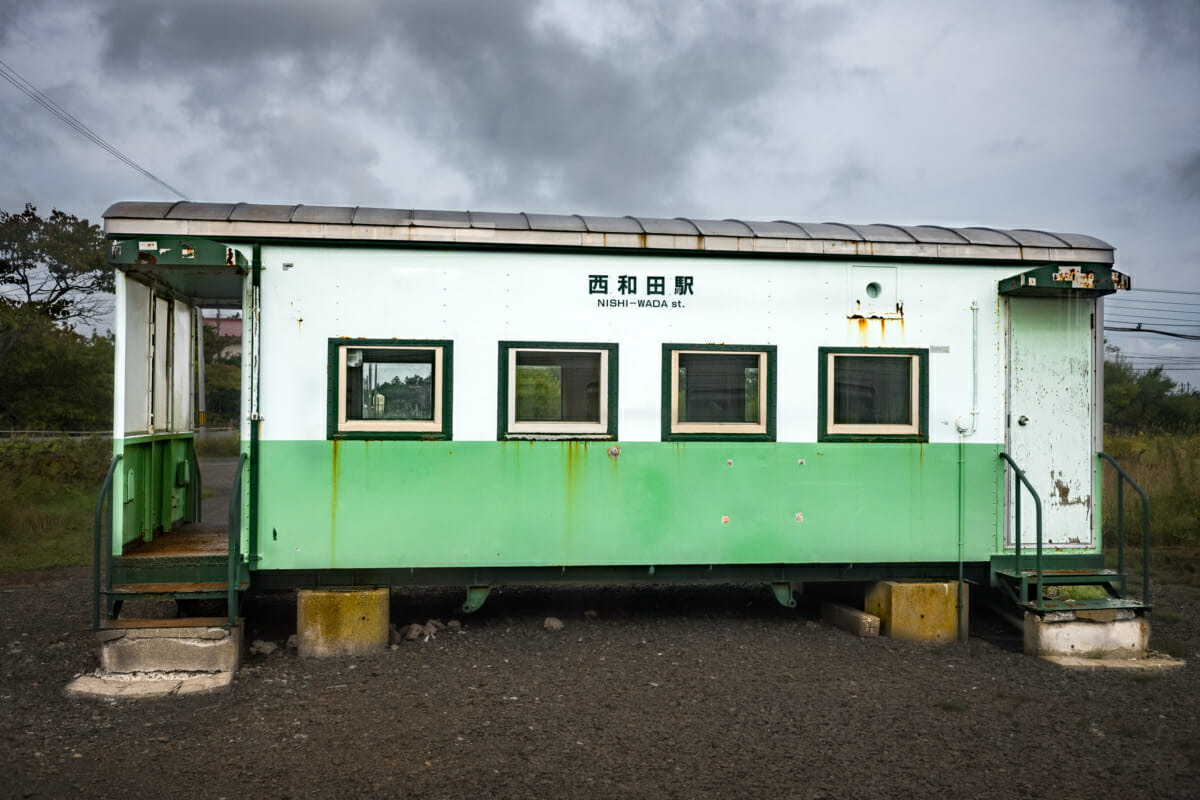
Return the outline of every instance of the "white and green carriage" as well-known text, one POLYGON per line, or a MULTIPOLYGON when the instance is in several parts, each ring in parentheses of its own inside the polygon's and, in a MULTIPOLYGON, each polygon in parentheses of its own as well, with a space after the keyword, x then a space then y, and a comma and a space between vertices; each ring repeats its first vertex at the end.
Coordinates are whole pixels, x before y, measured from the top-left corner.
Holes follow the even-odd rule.
POLYGON ((158 593, 181 597, 230 596, 247 587, 457 585, 474 609, 497 584, 567 581, 762 581, 787 604, 801 582, 924 578, 1010 585, 1019 603, 1048 608, 1039 583, 1097 583, 1113 589, 1107 604, 1124 604, 1124 576, 1103 569, 1099 513, 1102 377, 1102 296, 1128 286, 1108 244, 1087 236, 1024 230, 435 212, 365 208, 182 203, 117 203, 104 214, 117 279, 116 412, 107 577, 98 586, 98 607, 110 616, 121 597, 158 593), (197 520, 199 473, 193 451, 196 316, 209 307, 237 308, 244 316, 240 463, 228 523, 197 520), (203 534, 216 542, 204 553, 170 545, 203 534))

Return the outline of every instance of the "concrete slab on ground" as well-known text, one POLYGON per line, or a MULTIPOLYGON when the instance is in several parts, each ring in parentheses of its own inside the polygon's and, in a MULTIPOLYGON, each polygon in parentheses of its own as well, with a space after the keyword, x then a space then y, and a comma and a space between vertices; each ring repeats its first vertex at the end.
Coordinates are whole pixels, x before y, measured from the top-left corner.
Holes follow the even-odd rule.
POLYGON ((98 672, 91 675, 78 676, 65 689, 66 697, 95 699, 122 700, 148 699, 227 691, 233 683, 233 672, 202 673, 158 672, 107 674, 98 672))
POLYGON ((1181 667, 1185 664, 1185 660, 1157 654, 1150 654, 1140 658, 1090 658, 1082 656, 1048 655, 1039 656, 1041 659, 1067 668, 1102 670, 1135 670, 1150 671, 1169 670, 1181 667))

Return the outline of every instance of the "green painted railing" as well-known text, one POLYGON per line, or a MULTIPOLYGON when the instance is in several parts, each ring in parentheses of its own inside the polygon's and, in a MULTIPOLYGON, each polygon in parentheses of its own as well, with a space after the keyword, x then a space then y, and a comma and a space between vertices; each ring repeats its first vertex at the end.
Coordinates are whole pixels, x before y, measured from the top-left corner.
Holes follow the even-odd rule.
MULTIPOLYGON (((1017 464, 1004 451, 998 455, 1010 466, 1019 482, 1015 492, 1015 524, 1014 528, 1015 558, 1015 571, 1021 575, 1022 543, 1021 531, 1022 507, 1020 483, 1025 485, 1034 501, 1035 505, 1036 539, 1035 571, 1037 591, 1036 609, 1041 612, 1044 608, 1043 599, 1043 542, 1042 509, 1040 497, 1017 464)), ((1021 602, 1026 600, 1022 597, 1021 602)))
MULTIPOLYGON (((94 520, 93 575, 93 630, 99 630, 101 613, 101 560, 104 559, 105 566, 104 573, 106 590, 111 589, 111 565, 113 518, 112 487, 117 465, 122 459, 122 454, 115 454, 112 460, 96 502, 94 520), (108 526, 108 546, 104 547, 104 504, 106 497, 109 501, 108 526)), ((104 596, 107 598, 107 590, 104 596)))
POLYGON ((1142 529, 1143 541, 1143 576, 1142 601, 1145 605, 1150 606, 1150 591, 1149 574, 1150 552, 1148 497, 1145 493, 1119 464, 1110 455, 1098 451, 1097 456, 1113 465, 1118 475, 1117 492, 1117 543, 1118 559, 1117 572, 1124 576, 1124 534, 1123 530, 1124 514, 1123 487, 1126 482, 1137 492, 1141 499, 1143 519, 1142 529))
POLYGON ((190 521, 196 523, 202 522, 202 477, 198 459, 194 446, 188 449, 190 468, 191 510, 190 521))
POLYGON ((228 556, 227 579, 227 607, 228 621, 231 626, 235 624, 238 616, 237 592, 240 562, 240 548, 242 481, 243 469, 248 456, 244 453, 239 458, 231 489, 228 517, 228 556))

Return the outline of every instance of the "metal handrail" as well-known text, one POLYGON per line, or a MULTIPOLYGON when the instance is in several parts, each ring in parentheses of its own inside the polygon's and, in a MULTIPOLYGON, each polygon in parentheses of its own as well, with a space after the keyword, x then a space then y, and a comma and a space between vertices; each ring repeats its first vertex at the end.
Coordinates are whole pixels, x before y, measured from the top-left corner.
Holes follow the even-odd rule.
POLYGON ((110 464, 96 503, 94 519, 93 576, 93 605, 92 626, 95 631, 100 629, 101 581, 101 561, 102 551, 107 550, 105 575, 106 583, 111 579, 111 538, 113 527, 113 512, 112 493, 113 481, 117 465, 123 458, 123 454, 115 454, 110 464), (108 530, 110 543, 107 549, 103 547, 103 509, 106 496, 109 500, 108 530))
MULTIPOLYGON (((1007 453, 1001 451, 999 455, 1012 469, 1019 482, 1025 485, 1033 499, 1035 504, 1036 540, 1035 572, 1037 584, 1037 596, 1036 607, 1038 611, 1044 610, 1043 597, 1043 546, 1042 509, 1040 497, 1022 471, 1007 453)), ((1015 494, 1015 570, 1019 576, 1021 572, 1021 495, 1020 486, 1018 484, 1015 494)), ((1025 598, 1020 599, 1025 603, 1025 598)))
POLYGON ((1150 584, 1149 579, 1150 545, 1148 499, 1145 493, 1119 464, 1109 455, 1101 451, 1096 454, 1112 465, 1118 473, 1117 494, 1117 526, 1118 560, 1117 573, 1125 575, 1124 565, 1123 504, 1123 484, 1128 482, 1141 498, 1143 517, 1143 579, 1142 600, 1145 605, 1150 606, 1150 584))
POLYGON ((231 626, 235 624, 238 615, 237 600, 237 581, 240 563, 241 506, 243 468, 248 456, 242 452, 237 465, 231 489, 228 517, 228 555, 227 578, 227 607, 228 621, 231 626))
POLYGON ((203 492, 201 472, 197 455, 193 446, 188 452, 192 477, 191 482, 192 494, 191 521, 195 523, 202 523, 202 496, 203 492))

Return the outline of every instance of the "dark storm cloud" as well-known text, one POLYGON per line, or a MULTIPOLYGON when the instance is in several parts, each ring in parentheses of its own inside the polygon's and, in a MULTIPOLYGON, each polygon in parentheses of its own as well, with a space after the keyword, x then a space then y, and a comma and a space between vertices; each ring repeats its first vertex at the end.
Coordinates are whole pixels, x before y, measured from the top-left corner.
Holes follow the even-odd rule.
MULTIPOLYGON (((291 4, 214 2, 175 5, 136 0, 109 4, 101 14, 105 66, 117 72, 161 75, 187 86, 193 107, 217 118, 233 143, 259 133, 270 110, 303 103, 328 113, 326 148, 309 131, 305 143, 294 144, 287 129, 273 128, 271 134, 294 159, 293 170, 311 169, 342 147, 336 138, 358 133, 338 116, 357 113, 412 134, 473 183, 473 194, 491 203, 569 203, 643 211, 686 202, 687 177, 698 151, 726 136, 759 135, 766 124, 756 104, 776 87, 788 63, 804 57, 816 66, 821 45, 846 25, 844 13, 817 5, 797 10, 786 4, 749 7, 733 0, 703 5, 703 13, 665 0, 617 6, 633 14, 633 31, 615 33, 615 47, 584 41, 532 4, 436 2, 295 3, 291 4)), ((815 86, 822 79, 817 67, 808 77, 815 86)))
POLYGON ((1200 150, 1195 150, 1188 156, 1181 159, 1170 166, 1171 174, 1171 183, 1177 196, 1184 201, 1189 202, 1200 201, 1200 150))
POLYGON ((1143 39, 1143 48, 1147 53, 1158 54, 1165 53, 1172 57, 1180 57, 1200 65, 1200 3, 1195 0, 1119 0, 1131 30, 1143 39))

